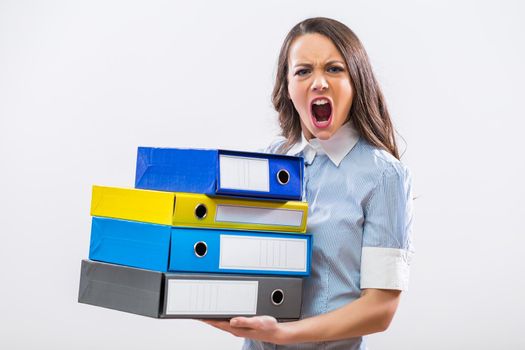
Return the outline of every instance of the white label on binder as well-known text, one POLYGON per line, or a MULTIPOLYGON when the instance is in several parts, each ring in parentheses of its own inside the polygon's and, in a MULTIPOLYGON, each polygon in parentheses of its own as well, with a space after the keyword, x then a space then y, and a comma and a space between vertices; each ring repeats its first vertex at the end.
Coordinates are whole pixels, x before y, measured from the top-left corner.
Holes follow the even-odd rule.
POLYGON ((273 237, 245 236, 220 235, 220 253, 219 268, 224 269, 259 270, 266 270, 306 272, 307 264, 307 240, 303 238, 298 238, 292 239, 273 237))
POLYGON ((255 315, 257 310, 258 286, 258 281, 215 280, 193 280, 171 279, 168 282, 166 314, 170 315, 255 315))
POLYGON ((225 155, 220 155, 220 188, 225 189, 247 190, 256 191, 269 192, 269 163, 268 159, 253 158, 225 155))
POLYGON ((276 226, 293 226, 300 227, 304 213, 300 210, 267 208, 255 207, 234 206, 230 205, 217 205, 216 221, 221 222, 249 223, 254 224, 264 224, 276 226))

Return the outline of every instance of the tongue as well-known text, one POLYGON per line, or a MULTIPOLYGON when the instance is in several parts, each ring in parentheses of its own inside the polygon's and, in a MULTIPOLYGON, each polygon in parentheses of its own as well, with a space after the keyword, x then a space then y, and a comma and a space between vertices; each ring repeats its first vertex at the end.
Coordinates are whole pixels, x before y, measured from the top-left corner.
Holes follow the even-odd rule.
POLYGON ((314 115, 318 121, 327 121, 330 116, 331 112, 331 108, 330 104, 327 103, 323 105, 313 105, 313 109, 314 115))

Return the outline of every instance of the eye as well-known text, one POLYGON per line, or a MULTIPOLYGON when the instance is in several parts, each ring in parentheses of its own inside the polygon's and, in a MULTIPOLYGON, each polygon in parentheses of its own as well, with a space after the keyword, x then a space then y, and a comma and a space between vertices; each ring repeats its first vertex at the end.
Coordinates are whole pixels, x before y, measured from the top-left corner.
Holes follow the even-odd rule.
POLYGON ((332 66, 328 68, 327 71, 331 73, 336 73, 344 71, 345 70, 341 67, 337 66, 332 66))
POLYGON ((296 75, 302 76, 306 75, 309 71, 309 69, 300 69, 296 71, 295 74, 296 75))

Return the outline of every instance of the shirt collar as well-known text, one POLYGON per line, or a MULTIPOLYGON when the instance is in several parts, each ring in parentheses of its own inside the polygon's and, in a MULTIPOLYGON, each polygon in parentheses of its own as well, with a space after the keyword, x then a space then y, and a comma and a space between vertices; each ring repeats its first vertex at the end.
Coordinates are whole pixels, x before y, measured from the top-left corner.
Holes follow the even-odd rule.
POLYGON ((314 138, 309 141, 305 138, 304 133, 301 134, 301 140, 292 146, 286 155, 296 155, 302 152, 306 163, 310 165, 317 154, 326 154, 334 165, 338 166, 344 158, 353 148, 356 144, 359 138, 359 134, 351 122, 347 122, 339 128, 335 134, 329 140, 321 140, 314 138))

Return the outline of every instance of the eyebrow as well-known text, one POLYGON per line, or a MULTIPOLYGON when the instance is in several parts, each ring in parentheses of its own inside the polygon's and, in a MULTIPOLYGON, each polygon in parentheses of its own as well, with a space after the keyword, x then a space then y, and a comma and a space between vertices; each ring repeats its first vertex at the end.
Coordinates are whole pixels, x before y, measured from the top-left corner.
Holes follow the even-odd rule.
MULTIPOLYGON (((298 66, 307 67, 309 68, 313 66, 312 64, 300 62, 294 65, 293 64, 293 68, 300 67, 298 66)), ((345 66, 347 65, 342 61, 336 60, 332 60, 327 62, 326 61, 325 66, 327 66, 336 63, 343 64, 341 65, 345 66)))

